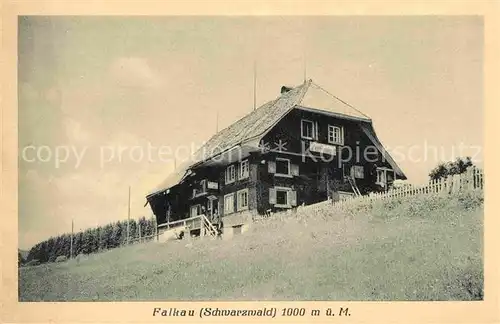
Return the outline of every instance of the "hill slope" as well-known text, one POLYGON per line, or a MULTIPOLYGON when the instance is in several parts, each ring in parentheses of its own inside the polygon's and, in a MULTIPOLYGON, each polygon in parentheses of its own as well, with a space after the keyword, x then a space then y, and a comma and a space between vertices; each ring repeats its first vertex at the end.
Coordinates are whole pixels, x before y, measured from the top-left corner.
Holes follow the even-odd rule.
POLYGON ((193 240, 191 244, 185 241, 141 244, 89 256, 87 260, 44 265, 19 269, 19 301, 108 300, 191 300, 226 299, 254 300, 259 299, 300 300, 470 300, 483 298, 483 214, 482 193, 469 193, 451 197, 415 197, 360 205, 344 211, 330 211, 305 215, 291 215, 283 220, 276 219, 254 224, 250 231, 229 241, 219 240, 193 240))

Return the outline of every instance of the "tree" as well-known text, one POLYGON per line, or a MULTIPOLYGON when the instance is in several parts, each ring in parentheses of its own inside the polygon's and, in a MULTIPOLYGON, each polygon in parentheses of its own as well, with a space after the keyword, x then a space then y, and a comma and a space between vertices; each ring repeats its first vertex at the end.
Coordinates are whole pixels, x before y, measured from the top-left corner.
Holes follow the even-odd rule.
POLYGON ((470 157, 462 158, 459 157, 454 161, 443 163, 438 164, 429 174, 430 180, 435 180, 447 177, 451 175, 460 174, 466 172, 469 167, 474 166, 472 162, 470 157))
POLYGON ((123 230, 121 222, 117 222, 112 225, 111 241, 111 246, 108 246, 108 248, 112 248, 119 247, 121 243, 122 236, 123 230))

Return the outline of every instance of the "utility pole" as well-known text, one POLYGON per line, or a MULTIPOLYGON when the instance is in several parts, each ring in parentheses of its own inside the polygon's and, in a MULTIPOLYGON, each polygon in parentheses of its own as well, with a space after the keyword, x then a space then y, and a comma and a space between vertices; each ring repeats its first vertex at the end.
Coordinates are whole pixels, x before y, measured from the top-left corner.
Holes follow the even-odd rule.
POLYGON ((71 230, 70 247, 70 259, 72 259, 73 255, 73 239, 74 225, 73 218, 72 221, 71 230))
POLYGON ((129 244, 129 240, 130 226, 130 214, 131 196, 131 188, 129 185, 128 192, 128 210, 127 227, 127 245, 129 244))

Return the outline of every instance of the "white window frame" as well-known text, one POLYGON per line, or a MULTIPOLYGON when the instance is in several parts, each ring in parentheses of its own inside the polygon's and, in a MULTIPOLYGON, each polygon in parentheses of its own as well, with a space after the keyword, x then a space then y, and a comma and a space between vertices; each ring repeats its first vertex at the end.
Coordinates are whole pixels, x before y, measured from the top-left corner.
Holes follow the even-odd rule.
POLYGON ((289 192, 293 190, 292 189, 288 187, 282 187, 276 186, 278 187, 274 187, 274 188, 276 192, 276 204, 273 206, 280 208, 291 208, 291 205, 289 199, 289 192), (278 191, 282 191, 286 192, 286 204, 279 204, 278 201, 278 191))
POLYGON ((342 126, 328 125, 328 142, 329 144, 344 145, 344 129, 342 126), (335 132, 337 129, 339 133, 338 133, 340 138, 337 141, 335 138, 335 132))
POLYGON ((301 138, 309 140, 314 140, 317 138, 317 134, 316 123, 310 120, 306 119, 301 119, 301 138), (311 125, 312 137, 306 136, 304 136, 304 122, 312 124, 311 125))
POLYGON ((276 167, 276 169, 275 176, 286 177, 293 177, 291 173, 291 164, 290 159, 282 158, 277 157, 275 161, 276 167), (288 174, 278 173, 278 167, 277 162, 280 161, 286 161, 288 165, 288 174))
POLYGON ((230 184, 235 182, 236 178, 236 175, 235 164, 228 166, 225 171, 225 184, 230 184))
POLYGON ((249 209, 249 197, 248 193, 249 191, 247 187, 246 189, 244 189, 237 191, 237 210, 240 211, 246 210, 249 209), (246 194, 246 205, 244 206, 241 205, 242 200, 241 197, 242 194, 246 194))
POLYGON ((247 159, 240 161, 239 174, 239 180, 245 179, 249 177, 249 163, 248 159, 247 159), (246 168, 244 168, 244 165, 246 165, 246 168))
POLYGON ((224 196, 224 215, 228 215, 234 213, 234 202, 235 192, 228 194, 224 196), (231 208, 232 209, 228 210, 228 205, 226 201, 226 200, 228 197, 232 197, 232 201, 231 208))
POLYGON ((380 185, 384 187, 387 186, 388 182, 387 173, 389 172, 393 172, 393 170, 388 168, 382 167, 377 167, 376 171, 377 173, 377 177, 376 184, 380 185), (383 175, 382 180, 381 177, 378 175, 381 174, 383 175))

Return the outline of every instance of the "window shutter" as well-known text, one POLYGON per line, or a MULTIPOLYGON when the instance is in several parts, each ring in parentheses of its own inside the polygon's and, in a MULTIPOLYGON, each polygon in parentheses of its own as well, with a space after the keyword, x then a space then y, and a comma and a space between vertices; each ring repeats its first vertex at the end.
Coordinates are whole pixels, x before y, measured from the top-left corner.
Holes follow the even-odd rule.
POLYGON ((291 174, 294 176, 298 176, 299 174, 299 165, 295 164, 291 164, 291 174))
POLYGON ((291 206, 297 206, 297 192, 295 191, 289 191, 288 194, 289 202, 291 206))
POLYGON ((269 191, 269 203, 273 205, 276 204, 276 189, 274 188, 270 188, 269 191))
POLYGON ((268 161, 268 172, 270 173, 274 173, 272 174, 276 173, 276 162, 274 161, 268 161))

